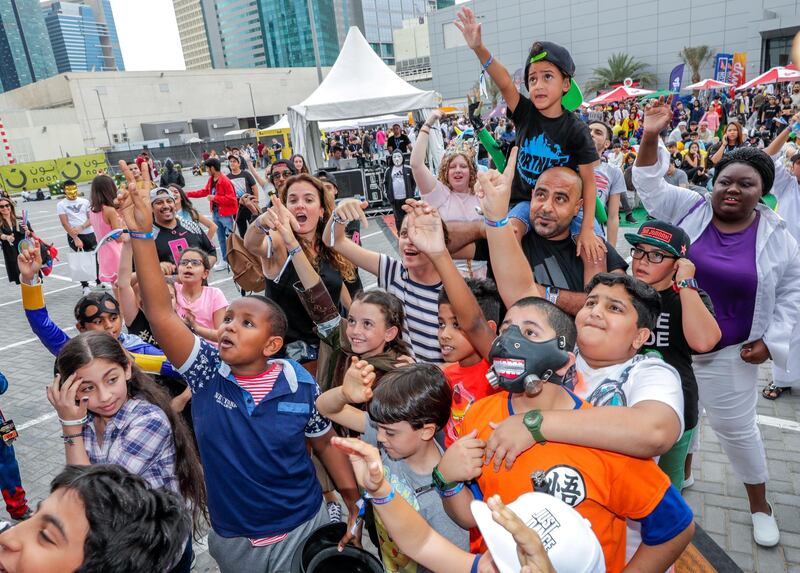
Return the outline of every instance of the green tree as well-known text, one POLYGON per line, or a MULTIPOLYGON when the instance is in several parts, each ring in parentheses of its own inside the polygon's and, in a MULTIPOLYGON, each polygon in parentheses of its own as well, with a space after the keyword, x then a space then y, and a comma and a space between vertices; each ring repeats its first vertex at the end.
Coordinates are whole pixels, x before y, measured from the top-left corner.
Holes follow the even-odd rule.
POLYGON ((713 50, 707 45, 692 47, 684 47, 678 55, 684 63, 690 67, 692 72, 691 83, 696 83, 701 80, 700 69, 713 55, 713 50))
POLYGON ((601 67, 593 69, 593 77, 585 84, 585 90, 589 93, 603 91, 616 84, 622 84, 626 78, 630 78, 644 87, 654 84, 656 79, 653 73, 646 71, 648 64, 644 63, 625 53, 617 53, 611 55, 608 59, 606 67, 601 67))

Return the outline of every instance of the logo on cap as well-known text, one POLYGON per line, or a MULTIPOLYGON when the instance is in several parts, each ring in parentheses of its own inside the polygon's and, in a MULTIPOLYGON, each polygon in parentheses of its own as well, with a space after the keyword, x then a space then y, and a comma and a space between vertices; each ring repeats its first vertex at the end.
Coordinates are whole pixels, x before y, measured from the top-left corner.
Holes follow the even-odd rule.
POLYGON ((673 235, 667 231, 653 227, 644 227, 639 234, 644 237, 649 237, 669 243, 672 239, 673 235))

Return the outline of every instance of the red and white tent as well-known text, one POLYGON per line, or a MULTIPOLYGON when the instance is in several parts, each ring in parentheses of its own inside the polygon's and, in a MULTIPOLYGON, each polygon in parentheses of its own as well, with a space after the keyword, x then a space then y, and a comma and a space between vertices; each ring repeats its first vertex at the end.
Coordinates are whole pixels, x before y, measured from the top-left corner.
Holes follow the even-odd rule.
POLYGON ((601 94, 588 102, 589 105, 603 104, 621 101, 647 95, 654 92, 651 90, 636 88, 623 85, 601 94))
POLYGON ((759 85, 786 82, 800 81, 800 70, 784 67, 775 67, 736 88, 736 91, 741 91, 759 85))
POLYGON ((688 85, 682 89, 690 91, 697 90, 699 91, 708 90, 730 88, 733 84, 720 81, 713 79, 704 79, 694 84, 688 85))

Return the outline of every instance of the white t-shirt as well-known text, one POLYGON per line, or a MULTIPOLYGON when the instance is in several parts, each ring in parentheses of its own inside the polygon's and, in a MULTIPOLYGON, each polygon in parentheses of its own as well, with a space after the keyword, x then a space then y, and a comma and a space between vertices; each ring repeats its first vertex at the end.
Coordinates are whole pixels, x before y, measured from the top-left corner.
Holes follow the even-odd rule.
MULTIPOLYGON (((57 213, 59 216, 63 214, 67 215, 69 227, 79 227, 86 223, 89 215, 90 203, 87 199, 80 197, 76 197, 73 201, 66 198, 60 200, 57 204, 57 213)), ((92 233, 94 229, 90 226, 80 233, 85 234, 92 233)))
POLYGON ((683 414, 684 410, 684 401, 680 378, 676 370, 658 357, 637 355, 624 363, 597 369, 591 368, 579 354, 576 366, 584 381, 574 390, 578 396, 596 406, 610 405, 631 407, 640 402, 651 400, 662 402, 674 410, 680 421, 680 433, 676 436, 676 440, 681 436, 684 430, 683 414), (629 365, 633 365, 624 380, 620 380, 629 365))
POLYGON ((402 166, 394 166, 391 171, 393 194, 393 199, 396 201, 404 201, 406 198, 406 190, 404 174, 404 167, 402 166))
POLYGON ((605 162, 594 168, 596 188, 598 196, 604 206, 608 206, 608 200, 611 195, 618 195, 626 192, 626 187, 622 170, 618 167, 605 162))

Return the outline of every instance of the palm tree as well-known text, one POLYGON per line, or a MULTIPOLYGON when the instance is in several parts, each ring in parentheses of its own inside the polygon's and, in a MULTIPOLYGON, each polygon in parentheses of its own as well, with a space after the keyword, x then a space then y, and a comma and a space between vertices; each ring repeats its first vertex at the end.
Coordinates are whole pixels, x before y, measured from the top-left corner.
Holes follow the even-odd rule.
POLYGON ((593 78, 586 84, 585 88, 587 92, 599 92, 604 90, 615 84, 621 84, 627 78, 637 81, 644 87, 655 83, 656 78, 654 74, 646 71, 648 64, 637 60, 633 57, 624 53, 617 53, 611 55, 608 59, 608 66, 593 69, 593 78))
POLYGON ((692 69, 692 84, 696 83, 701 80, 700 69, 713 55, 712 49, 706 45, 694 47, 684 47, 682 51, 678 54, 682 61, 692 69))

